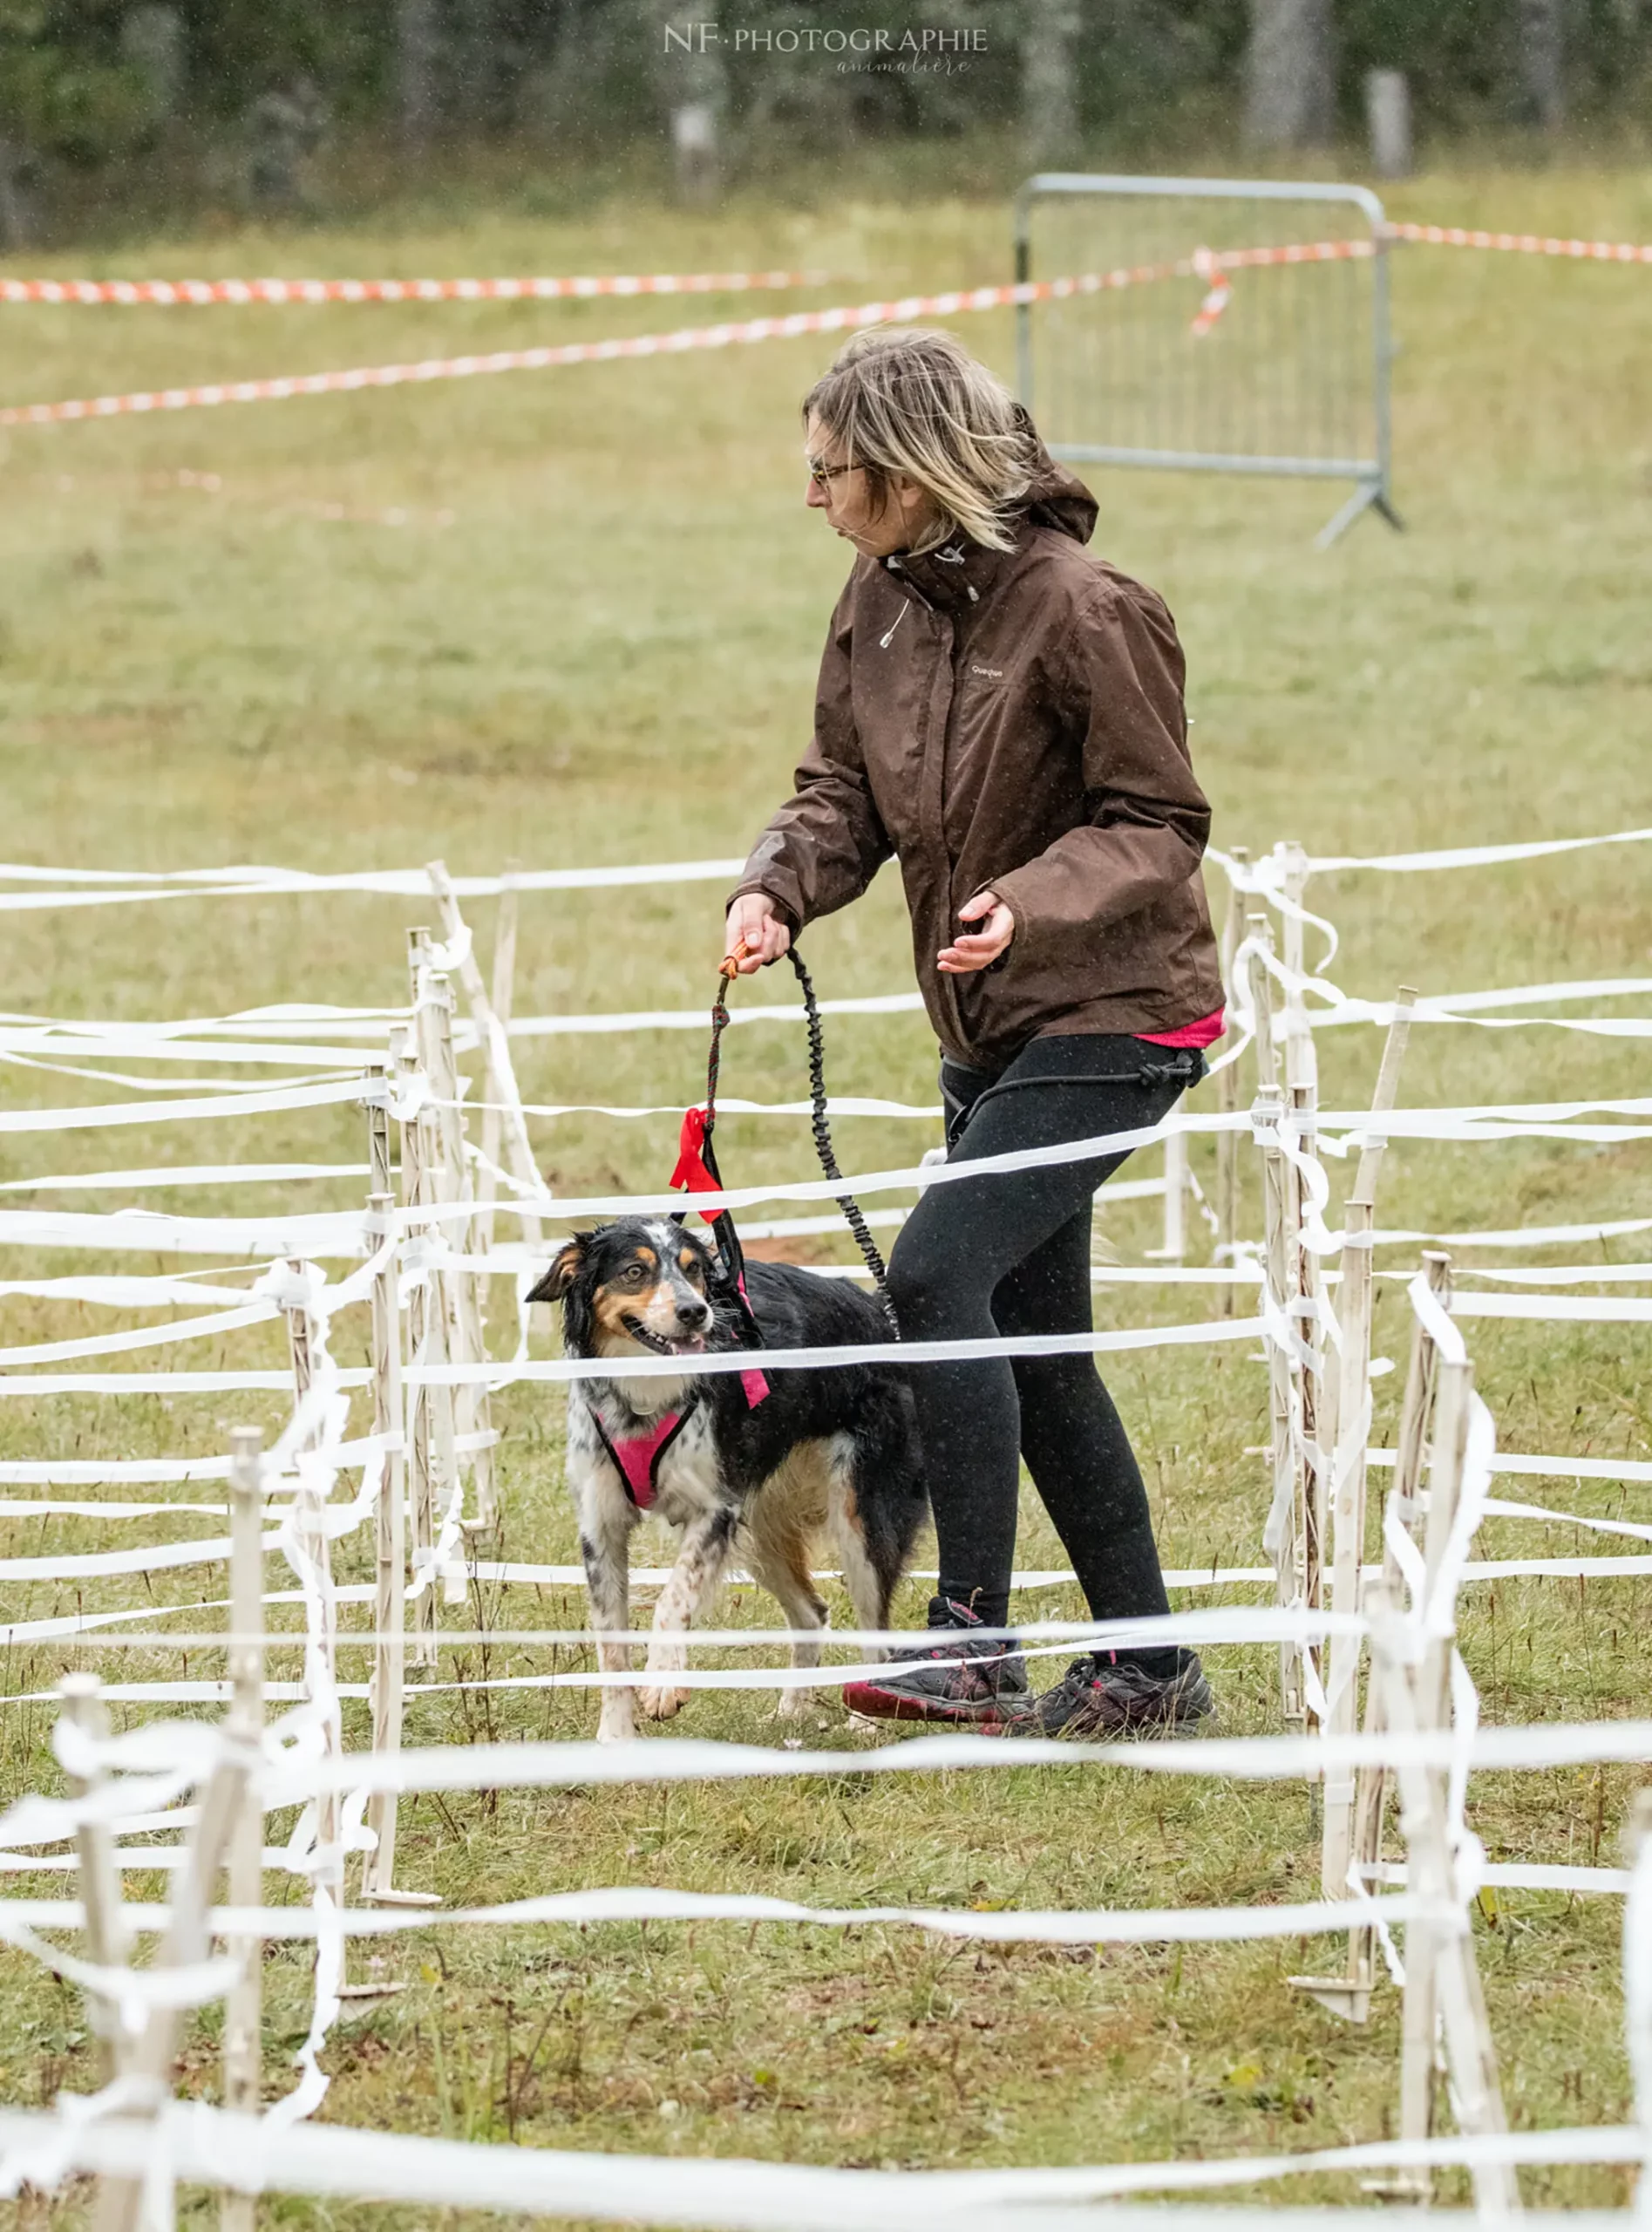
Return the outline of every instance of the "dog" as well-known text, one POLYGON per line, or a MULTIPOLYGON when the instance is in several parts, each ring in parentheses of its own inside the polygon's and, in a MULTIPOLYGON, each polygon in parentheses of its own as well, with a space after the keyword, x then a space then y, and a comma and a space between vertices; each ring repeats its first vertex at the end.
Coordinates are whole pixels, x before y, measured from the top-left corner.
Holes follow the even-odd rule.
MULTIPOLYGON (((812 1583, 811 1545, 824 1529, 833 1539, 859 1624, 887 1628, 892 1597, 928 1507, 910 1387, 894 1363, 764 1372, 627 1377, 624 1364, 641 1356, 737 1351, 748 1343, 746 1309, 719 1258, 676 1220, 626 1219, 570 1238, 529 1297, 561 1303, 567 1354, 613 1360, 615 1375, 569 1385, 567 1471, 578 1515, 593 1629, 616 1634, 629 1627, 629 1541, 644 1511, 655 1508, 679 1534, 679 1554, 656 1606, 643 1686, 612 1685, 602 1690, 598 1740, 623 1740, 636 1734, 635 1713, 667 1720, 686 1703, 689 1691, 673 1679, 688 1664, 683 1636, 735 1554, 777 1600, 790 1627, 813 1632, 791 1650, 794 1669, 818 1667, 827 1610, 812 1583)), ((876 1303, 853 1287, 785 1263, 753 1261, 745 1268, 745 1299, 765 1350, 892 1340, 876 1303)), ((630 1648, 606 1641, 597 1650, 603 1671, 629 1672, 630 1648)), ((803 1712, 806 1692, 794 1684, 780 1698, 782 1716, 803 1712)))

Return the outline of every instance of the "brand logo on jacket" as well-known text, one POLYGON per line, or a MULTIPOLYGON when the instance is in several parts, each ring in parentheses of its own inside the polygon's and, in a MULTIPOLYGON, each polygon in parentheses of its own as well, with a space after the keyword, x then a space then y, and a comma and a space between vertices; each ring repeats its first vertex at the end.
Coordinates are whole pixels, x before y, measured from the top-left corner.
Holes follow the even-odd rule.
POLYGON ((988 667, 972 663, 968 671, 976 676, 990 679, 1004 679, 1004 670, 988 667))

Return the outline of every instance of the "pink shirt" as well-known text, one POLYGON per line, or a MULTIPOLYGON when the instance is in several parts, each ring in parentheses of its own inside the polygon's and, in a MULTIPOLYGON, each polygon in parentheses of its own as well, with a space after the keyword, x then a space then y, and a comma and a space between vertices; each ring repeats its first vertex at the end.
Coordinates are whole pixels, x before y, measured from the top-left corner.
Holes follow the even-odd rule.
POLYGON ((1166 1033, 1139 1033, 1133 1034, 1146 1042, 1173 1048, 1205 1048, 1224 1035, 1225 1027, 1225 1008, 1220 1008, 1213 1013, 1200 1020, 1166 1033))

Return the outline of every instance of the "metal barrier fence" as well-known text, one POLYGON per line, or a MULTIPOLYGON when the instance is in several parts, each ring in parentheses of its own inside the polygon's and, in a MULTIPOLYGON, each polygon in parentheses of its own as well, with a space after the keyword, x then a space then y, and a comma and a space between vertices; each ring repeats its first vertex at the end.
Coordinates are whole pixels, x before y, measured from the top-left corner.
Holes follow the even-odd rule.
POLYGON ((1047 174, 1028 179, 1016 198, 1016 281, 1027 282, 1043 272, 1096 274, 1094 281, 1051 300, 1023 302, 1017 312, 1018 388, 1055 455, 1071 461, 1353 480, 1355 489, 1319 536, 1331 543, 1368 507, 1400 527, 1391 499, 1387 230, 1382 202, 1364 187, 1349 185, 1047 174))

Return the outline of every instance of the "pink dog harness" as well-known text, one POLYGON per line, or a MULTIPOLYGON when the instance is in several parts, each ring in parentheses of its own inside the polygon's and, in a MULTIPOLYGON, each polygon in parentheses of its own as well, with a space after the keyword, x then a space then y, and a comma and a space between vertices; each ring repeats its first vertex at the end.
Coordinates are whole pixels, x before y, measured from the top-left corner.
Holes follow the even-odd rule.
POLYGON ((696 1405, 690 1405, 686 1410, 664 1413, 651 1430, 612 1439, 594 1408, 590 1412, 602 1446, 619 1473, 629 1500, 640 1510, 648 1510, 656 1500, 658 1488, 657 1472, 661 1461, 696 1405))
MULTIPOLYGON (((604 1450, 620 1476, 629 1499, 640 1511, 650 1509, 658 1494, 658 1466, 697 1405, 698 1396, 683 1410, 663 1413, 651 1429, 617 1438, 610 1437, 594 1406, 589 1412, 604 1450)), ((771 1392, 765 1375, 756 1370, 746 1370, 739 1374, 749 1408, 755 1408, 771 1392)))

